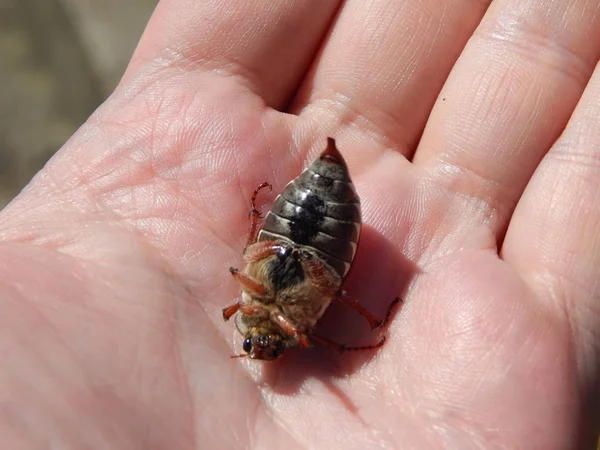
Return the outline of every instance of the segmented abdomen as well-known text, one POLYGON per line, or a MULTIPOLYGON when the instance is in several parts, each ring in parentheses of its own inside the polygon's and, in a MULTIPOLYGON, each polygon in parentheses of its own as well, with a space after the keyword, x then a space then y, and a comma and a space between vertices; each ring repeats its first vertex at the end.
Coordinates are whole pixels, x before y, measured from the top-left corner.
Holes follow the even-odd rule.
POLYGON ((290 182, 276 199, 271 210, 266 216, 264 225, 258 236, 258 241, 269 241, 283 238, 303 246, 309 246, 321 253, 323 258, 335 269, 342 278, 346 275, 354 258, 360 233, 361 223, 360 203, 349 175, 345 161, 335 146, 335 141, 329 137, 327 149, 306 169, 296 178, 290 182))

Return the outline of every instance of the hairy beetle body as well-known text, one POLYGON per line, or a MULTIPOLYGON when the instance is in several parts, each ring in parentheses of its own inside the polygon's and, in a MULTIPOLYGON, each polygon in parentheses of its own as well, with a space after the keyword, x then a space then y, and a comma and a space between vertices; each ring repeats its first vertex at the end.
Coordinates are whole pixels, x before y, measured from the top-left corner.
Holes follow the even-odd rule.
POLYGON ((389 316, 392 306, 400 300, 393 301, 385 320, 379 320, 355 301, 347 297, 341 289, 342 282, 350 268, 355 256, 361 228, 360 202, 353 185, 346 164, 333 139, 329 138, 326 150, 278 195, 266 217, 262 229, 256 234, 257 222, 260 215, 255 206, 256 196, 260 189, 271 186, 267 183, 261 184, 252 197, 250 236, 244 254, 246 265, 243 271, 229 269, 241 286, 242 295, 239 302, 223 310, 223 317, 227 320, 238 311, 236 326, 244 338, 243 350, 251 359, 275 360, 287 349, 295 347, 309 347, 314 342, 323 342, 341 351, 377 348, 383 344, 383 339, 375 345, 351 348, 314 335, 315 325, 333 299, 338 299, 364 316, 372 328, 381 326, 389 316))

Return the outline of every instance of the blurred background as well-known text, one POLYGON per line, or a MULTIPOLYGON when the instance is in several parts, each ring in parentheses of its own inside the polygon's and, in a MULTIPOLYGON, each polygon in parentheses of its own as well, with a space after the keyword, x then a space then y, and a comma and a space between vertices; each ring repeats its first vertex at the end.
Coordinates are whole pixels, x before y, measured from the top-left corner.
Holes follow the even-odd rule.
POLYGON ((0 0, 0 209, 8 203, 43 165, 113 90, 120 78, 146 24, 158 0, 0 0))

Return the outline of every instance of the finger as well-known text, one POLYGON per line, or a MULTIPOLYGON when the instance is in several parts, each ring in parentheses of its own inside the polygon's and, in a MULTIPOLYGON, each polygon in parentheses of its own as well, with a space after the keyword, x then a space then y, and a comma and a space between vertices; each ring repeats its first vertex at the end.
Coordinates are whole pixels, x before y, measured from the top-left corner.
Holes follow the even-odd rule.
POLYGON ((489 2, 464 0, 449 2, 438 0, 410 0, 402 2, 392 2, 385 0, 351 0, 345 3, 319 59, 300 91, 292 109, 327 130, 336 130, 336 135, 345 130, 362 134, 371 145, 374 138, 387 147, 396 148, 407 156, 414 150, 437 94, 466 41, 481 18, 489 2))
POLYGON ((564 127, 592 71, 600 51, 598 3, 585 0, 572 1, 567 8, 562 0, 499 0, 494 2, 461 56, 441 94, 413 160, 446 189, 461 198, 448 213, 472 225, 484 222, 490 227, 495 239, 501 238, 516 203, 537 165, 564 127), (472 214, 464 214, 465 203, 476 211, 472 214))
POLYGON ((571 323, 579 356, 579 366, 581 373, 590 377, 597 376, 600 339, 600 151, 598 145, 600 139, 600 66, 595 72, 564 133, 543 160, 520 201, 508 229, 502 252, 502 257, 519 272, 537 294, 565 312, 571 323))
POLYGON ((211 1, 183 0, 162 0, 158 5, 129 66, 125 78, 129 78, 148 62, 160 59, 160 68, 164 67, 165 62, 188 70, 203 69, 237 79, 251 90, 263 98, 268 105, 277 107, 283 104, 289 97, 307 68, 339 3, 333 0, 316 2, 308 0, 265 0, 247 1, 233 0, 211 1))

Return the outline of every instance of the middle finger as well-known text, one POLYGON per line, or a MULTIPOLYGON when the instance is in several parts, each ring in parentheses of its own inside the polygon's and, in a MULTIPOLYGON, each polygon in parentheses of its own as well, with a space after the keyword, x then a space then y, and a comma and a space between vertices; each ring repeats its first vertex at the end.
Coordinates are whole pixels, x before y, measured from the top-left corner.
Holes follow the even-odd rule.
POLYGON ((408 157, 415 147, 439 90, 468 38, 479 22, 490 0, 457 0, 450 2, 446 0, 348 0, 344 4, 318 57, 290 110, 320 127, 323 135, 335 129, 337 134, 351 131, 355 141, 363 135, 372 147, 373 139, 383 147, 395 148, 408 157))

